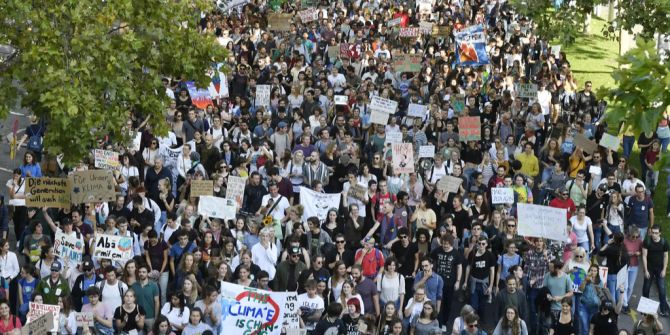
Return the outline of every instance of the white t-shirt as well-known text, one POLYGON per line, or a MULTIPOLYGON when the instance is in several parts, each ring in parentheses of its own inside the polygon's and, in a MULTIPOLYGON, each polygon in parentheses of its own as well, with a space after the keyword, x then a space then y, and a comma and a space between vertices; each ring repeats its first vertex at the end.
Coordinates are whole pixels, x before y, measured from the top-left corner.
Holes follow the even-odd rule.
POLYGON ((190 310, 188 307, 184 307, 183 312, 180 313, 181 309, 177 308, 172 308, 171 310, 170 301, 164 304, 161 310, 161 314, 167 318, 170 324, 173 331, 177 331, 177 328, 172 325, 185 325, 189 323, 190 310))
MULTIPOLYGON (((268 209, 272 209, 272 213, 266 213, 266 215, 272 215, 275 220, 280 221, 285 215, 285 211, 290 205, 287 198, 283 196, 279 195, 275 198, 272 198, 274 202, 268 209), (279 203, 275 205, 278 200, 279 203)), ((268 203, 271 198, 271 194, 265 194, 262 199, 261 207, 265 207, 268 203)))
POLYGON ((377 289, 380 294, 379 296, 381 301, 387 302, 391 301, 395 302, 399 297, 400 294, 405 294, 405 282, 404 277, 400 274, 396 272, 395 276, 393 278, 381 272, 378 276, 377 285, 377 289))
MULTIPOLYGON (((7 188, 11 188, 13 189, 16 196, 20 195, 23 196, 25 191, 25 183, 26 179, 24 178, 20 178, 19 182, 15 184, 13 178, 9 180, 8 180, 6 184, 7 188)), ((16 206, 25 206, 25 199, 10 199, 9 201, 9 205, 16 206)))
MULTIPOLYGON (((322 313, 325 308, 325 304, 323 298, 317 295, 311 299, 307 292, 302 294, 298 295, 298 307, 304 310, 309 310, 313 312, 321 309, 322 313)), ((316 322, 310 322, 305 324, 308 330, 314 330, 315 326, 316 326, 316 322)))
POLYGON ((124 283, 117 279, 115 283, 111 284, 106 281, 107 280, 96 283, 97 288, 101 288, 104 282, 104 288, 101 289, 101 301, 112 310, 116 310, 123 302, 122 297, 124 293, 128 290, 128 286, 124 283), (119 290, 119 284, 120 284, 122 293, 119 290))
POLYGON ((254 245, 251 249, 252 255, 252 259, 253 263, 259 266, 263 270, 268 272, 270 280, 273 280, 276 272, 277 261, 279 256, 279 249, 273 243, 269 243, 269 248, 265 249, 260 242, 254 245))

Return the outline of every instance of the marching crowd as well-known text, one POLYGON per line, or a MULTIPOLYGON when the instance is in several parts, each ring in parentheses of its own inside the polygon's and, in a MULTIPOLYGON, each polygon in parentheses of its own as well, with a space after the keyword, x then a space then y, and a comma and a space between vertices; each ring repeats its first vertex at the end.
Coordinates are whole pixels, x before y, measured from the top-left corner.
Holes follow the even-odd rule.
POLYGON ((522 16, 505 0, 393 1, 353 1, 313 2, 255 1, 201 15, 198 30, 213 36, 230 54, 223 62, 231 72, 214 74, 217 94, 203 109, 189 91, 186 78, 164 78, 165 90, 172 102, 164 114, 170 129, 166 136, 154 134, 145 117, 131 110, 124 128, 99 141, 97 148, 120 152, 120 167, 113 171, 117 194, 115 201, 83 204, 64 209, 26 207, 26 179, 95 169, 92 157, 73 167, 61 167, 43 151, 42 139, 49 126, 34 115, 21 142, 29 149, 7 185, 7 197, 0 208, 0 297, 0 333, 11 333, 25 325, 31 302, 61 306, 56 323, 58 334, 223 334, 219 293, 223 281, 270 291, 298 291, 300 326, 310 334, 360 334, 547 335, 656 334, 663 331, 659 317, 669 316, 665 285, 669 246, 654 218, 653 195, 658 183, 658 168, 653 167, 670 142, 667 115, 654 133, 635 136, 635 130, 623 123, 620 134, 622 151, 595 145, 591 150, 579 144, 577 137, 600 141, 606 131, 603 105, 592 90, 591 82, 576 82, 568 57, 535 34, 532 21, 522 16), (519 235, 518 204, 522 203, 567 209, 567 229, 563 241, 519 235), (244 177, 246 186, 234 221, 199 215, 197 196, 190 196, 193 181, 212 180, 212 196, 226 198, 229 176, 244 177), (637 308, 631 296, 640 271, 644 282, 641 296, 649 297, 651 286, 658 288, 659 312, 642 314, 633 329, 618 329, 618 315, 637 308), (95 234, 131 236, 133 259, 122 261, 93 257, 95 234), (305 217, 300 187, 324 193, 341 193, 341 202, 329 204, 325 218, 305 217), (411 174, 394 171, 389 136, 413 145, 416 163, 411 174), (479 24, 487 31, 483 47, 489 61, 482 63, 471 45, 455 45, 454 32, 479 24), (54 254, 55 232, 83 239, 85 247, 81 261, 54 254), (383 124, 370 115, 373 96, 396 101, 397 107, 383 124), (418 26, 421 22, 449 28, 449 35, 398 36, 401 29, 418 26), (459 117, 480 117, 480 138, 465 141, 459 134, 459 117), (416 72, 396 72, 395 55, 418 55, 422 62, 416 72), (513 189, 513 203, 492 204, 491 188, 513 189), (277 12, 292 14, 287 30, 268 27, 268 18, 277 12), (457 191, 446 192, 439 181, 446 176, 461 179, 457 191), (426 105, 425 116, 408 116, 409 104, 426 105), (519 95, 520 85, 535 84, 538 92, 527 98, 519 95), (271 85, 268 105, 257 93, 257 85, 271 85), (298 12, 309 7, 318 9, 316 17, 302 21, 298 12), (82 327, 75 315, 90 312, 93 320, 82 327), (434 146, 433 157, 417 157, 421 147, 434 146), (138 135, 139 146, 123 142, 124 134, 138 135), (9 244, 9 220, 18 244, 9 244), (625 270, 626 284, 616 283, 621 268, 625 270), (168 149, 179 153, 176 159, 165 156, 168 149), (639 158, 631 149, 637 143, 639 158))

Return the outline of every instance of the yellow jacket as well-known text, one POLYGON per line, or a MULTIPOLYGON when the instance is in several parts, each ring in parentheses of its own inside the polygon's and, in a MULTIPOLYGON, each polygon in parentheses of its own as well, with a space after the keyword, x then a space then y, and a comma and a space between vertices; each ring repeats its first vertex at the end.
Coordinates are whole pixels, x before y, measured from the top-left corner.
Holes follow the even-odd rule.
POLYGON ((534 155, 528 155, 522 152, 515 156, 516 159, 521 162, 522 166, 520 170, 522 173, 528 176, 535 177, 539 174, 539 162, 538 158, 534 155))

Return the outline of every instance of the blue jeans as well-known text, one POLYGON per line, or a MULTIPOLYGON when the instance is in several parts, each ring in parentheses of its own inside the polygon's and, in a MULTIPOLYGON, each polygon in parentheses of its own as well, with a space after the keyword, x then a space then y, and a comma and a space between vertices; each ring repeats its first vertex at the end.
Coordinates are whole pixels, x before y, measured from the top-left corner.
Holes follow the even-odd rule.
POLYGON ((661 146, 661 152, 665 152, 667 148, 670 143, 670 138, 659 138, 661 146))
POLYGON ((589 333, 590 319, 598 312, 598 308, 591 309, 584 305, 579 302, 580 306, 579 307, 579 326, 581 335, 588 335, 589 333))
POLYGON ((549 179, 551 176, 553 169, 553 167, 547 167, 543 169, 541 179, 542 183, 546 183, 549 179))
POLYGON ((591 253, 590 252, 590 245, 589 241, 585 241, 587 242, 580 242, 579 241, 578 246, 584 248, 587 254, 591 253))
MULTIPOLYGON (((612 234, 619 232, 622 232, 621 227, 622 226, 613 226, 610 224, 608 224, 608 228, 611 230, 612 234)), ((603 243, 606 244, 608 243, 609 239, 610 239, 608 235, 604 234, 603 239, 604 239, 603 243)), ((598 245, 597 248, 599 249, 598 245)))
POLYGON ((668 313, 670 310, 667 300, 666 295, 666 289, 664 281, 665 277, 661 277, 661 269, 654 270, 649 268, 650 278, 644 278, 643 289, 642 296, 648 298, 652 284, 657 285, 660 304, 660 312, 668 313))
POLYGON ((539 326, 538 323, 539 322, 538 315, 537 307, 535 302, 540 290, 536 288, 528 288, 527 300, 529 311, 529 322, 527 323, 529 330, 529 334, 535 334, 539 326))
POLYGON ((629 158, 633 148, 635 141, 635 137, 633 136, 623 136, 623 154, 626 159, 628 159, 629 158))
POLYGON ((480 316, 484 316, 484 307, 489 297, 484 294, 487 288, 485 284, 480 283, 476 283, 471 280, 470 283, 471 283, 470 290, 471 294, 470 299, 470 304, 473 308, 480 316))
POLYGON ((617 294, 617 289, 616 285, 617 279, 617 274, 609 274, 609 272, 607 276, 607 280, 606 284, 609 291, 613 300, 613 303, 617 303, 619 299, 619 294, 617 294))
POLYGON ((632 294, 638 273, 638 266, 630 266, 629 264, 628 271, 628 285, 626 289, 626 293, 624 297, 624 306, 628 306, 628 303, 632 294))
POLYGON ((595 241, 594 242, 595 246, 595 250, 599 250, 601 248, 602 244, 603 235, 605 235, 603 229, 601 225, 596 226, 594 223, 592 227, 595 241))
POLYGON ((645 238, 647 233, 648 227, 643 228, 639 227, 638 227, 640 235, 641 240, 644 241, 645 238))

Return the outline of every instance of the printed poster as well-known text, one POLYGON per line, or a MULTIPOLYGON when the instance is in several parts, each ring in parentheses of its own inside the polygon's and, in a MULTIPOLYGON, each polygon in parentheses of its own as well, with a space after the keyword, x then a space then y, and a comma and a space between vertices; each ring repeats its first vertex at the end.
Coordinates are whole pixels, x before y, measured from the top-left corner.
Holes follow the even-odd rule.
POLYGON ((211 96, 208 89, 201 89, 196 87, 194 82, 187 82, 187 88, 192 102, 197 108, 201 109, 205 109, 209 105, 213 105, 212 101, 211 96))
POLYGON ((259 106, 263 106, 267 108, 266 109, 270 107, 271 87, 270 85, 257 85, 256 88, 256 106, 261 107, 259 106))
POLYGON ((460 141, 477 141, 481 139, 481 121, 480 117, 458 117, 458 126, 460 141))
POLYGON ((476 25, 465 28, 459 32, 455 33, 456 49, 458 57, 456 61, 458 65, 467 66, 472 66, 485 65, 489 63, 489 58, 486 50, 487 40, 486 33, 482 25, 476 25))
POLYGON ((246 179, 241 177, 228 175, 228 182, 226 192, 226 199, 232 199, 237 204, 237 208, 242 208, 243 201, 243 197, 246 183, 246 179))

